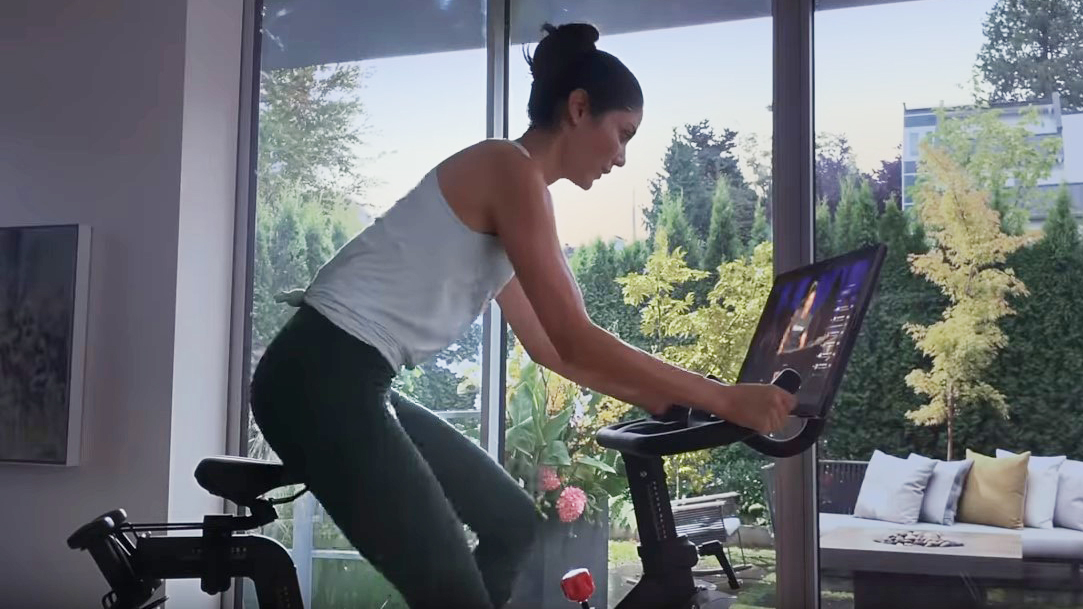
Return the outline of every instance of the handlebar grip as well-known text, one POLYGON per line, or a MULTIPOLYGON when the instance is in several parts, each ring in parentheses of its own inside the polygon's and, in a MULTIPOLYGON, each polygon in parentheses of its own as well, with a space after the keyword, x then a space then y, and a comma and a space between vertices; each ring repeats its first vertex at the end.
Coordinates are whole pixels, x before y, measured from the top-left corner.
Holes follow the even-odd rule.
POLYGON ((122 510, 115 510, 102 515, 82 526, 68 537, 67 542, 68 548, 82 550, 87 549, 97 544, 103 539, 111 535, 118 526, 126 521, 126 513, 122 510))
MULTIPOLYGON (((801 453, 816 443, 823 430, 825 421, 821 418, 804 418, 805 425, 795 437, 779 440, 757 434, 752 435, 742 440, 746 445, 764 455, 776 458, 787 458, 801 453)), ((801 376, 794 370, 787 368, 780 372, 772 383, 795 395, 801 386, 801 376)))
POLYGON ((772 383, 777 386, 792 394, 796 394, 800 388, 802 381, 800 374, 791 368, 785 368, 775 377, 772 383))

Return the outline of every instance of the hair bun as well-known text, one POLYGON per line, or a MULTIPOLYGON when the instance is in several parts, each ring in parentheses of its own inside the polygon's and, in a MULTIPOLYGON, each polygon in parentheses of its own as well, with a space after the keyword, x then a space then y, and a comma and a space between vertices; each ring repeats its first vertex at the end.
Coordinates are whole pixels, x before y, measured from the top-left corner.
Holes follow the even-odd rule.
POLYGON ((599 31, 593 25, 586 23, 572 23, 555 26, 546 22, 541 29, 547 33, 537 46, 532 57, 527 60, 535 80, 550 81, 567 73, 572 66, 585 55, 596 50, 596 43, 600 36, 599 31))

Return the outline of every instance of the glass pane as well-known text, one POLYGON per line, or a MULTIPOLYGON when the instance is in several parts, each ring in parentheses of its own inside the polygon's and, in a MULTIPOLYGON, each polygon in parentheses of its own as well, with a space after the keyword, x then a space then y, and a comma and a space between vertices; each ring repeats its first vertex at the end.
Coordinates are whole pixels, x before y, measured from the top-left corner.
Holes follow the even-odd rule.
MULTIPOLYGON (((517 138, 528 128, 527 105, 532 78, 521 51, 532 52, 544 22, 590 21, 602 32, 598 47, 619 57, 638 77, 645 95, 645 118, 627 149, 627 164, 604 176, 587 192, 565 180, 551 186, 559 235, 593 321, 629 343, 685 367, 733 381, 747 349, 772 273, 770 214, 772 69, 770 3, 661 3, 569 3, 513 2, 509 98, 510 134, 517 138), (653 280, 657 288, 648 299, 628 299, 632 292, 653 280), (694 303, 683 313, 672 305, 687 296, 694 303), (740 61, 688 61, 692 58, 741 57, 740 61), (714 323, 729 311, 737 314, 723 323, 714 323), (681 327, 692 324, 693 334, 681 335, 681 327)), ((598 586, 591 605, 613 608, 643 575, 637 548, 639 533, 619 455, 599 447, 594 436, 605 424, 645 416, 645 411, 589 390, 533 365, 521 344, 515 341, 508 358, 508 429, 536 416, 527 405, 532 395, 545 395, 543 416, 549 421, 571 416, 556 441, 567 448, 570 465, 535 466, 551 443, 508 436, 507 468, 524 483, 547 520, 519 589, 534 592, 537 607, 567 606, 554 578, 575 567, 589 567, 598 586), (617 464, 616 474, 598 470, 591 459, 617 464), (572 500, 581 490, 588 500, 582 512, 572 500)), ((761 469, 769 460, 740 445, 666 459, 668 489, 675 506, 702 499, 703 529, 692 534, 694 511, 681 512, 677 529, 698 544, 720 541, 741 582, 733 591, 714 556, 700 559, 696 582, 737 598, 741 606, 774 606, 774 550, 761 469)))
POLYGON ((1080 522, 1074 498, 1081 458, 1078 387, 1073 370, 1083 358, 1083 345, 1074 318, 1083 278, 1077 222, 1083 202, 1083 86, 1080 76, 1081 3, 928 0, 923 2, 865 2, 873 6, 822 11, 816 15, 816 250, 821 259, 879 240, 890 247, 878 290, 836 401, 831 426, 820 442, 819 482, 820 562, 825 607, 1079 607, 1080 522))
MULTIPOLYGON (((373 222, 443 158, 485 137, 486 73, 483 3, 445 3, 409 7, 375 3, 329 7, 320 3, 295 4, 277 1, 265 2, 259 100, 257 197, 252 322, 252 367, 294 309, 274 299, 282 291, 305 287, 314 274, 344 243, 373 222)), ((398 593, 358 554, 310 493, 277 508, 281 518, 262 530, 292 550, 307 608, 316 609, 346 606, 406 608, 398 593)), ((399 370, 393 386, 439 414, 477 443, 480 414, 481 355, 482 326, 480 316, 459 341, 416 368, 399 370)), ((249 456, 277 460, 249 415, 249 456)), ((246 580, 245 606, 255 607, 255 594, 246 580)), ((282 496, 300 489, 282 489, 282 496)))

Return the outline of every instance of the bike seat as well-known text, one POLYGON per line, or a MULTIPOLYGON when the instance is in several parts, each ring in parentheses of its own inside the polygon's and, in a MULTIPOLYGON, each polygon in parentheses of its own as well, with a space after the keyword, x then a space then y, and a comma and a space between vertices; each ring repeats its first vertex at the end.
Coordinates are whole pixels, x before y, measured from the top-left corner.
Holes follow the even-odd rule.
POLYGON ((226 456, 204 458, 198 465, 195 471, 195 477, 200 486, 215 495, 229 500, 241 506, 252 507, 253 502, 263 494, 279 487, 303 483, 300 478, 291 474, 279 463, 247 458, 226 456))

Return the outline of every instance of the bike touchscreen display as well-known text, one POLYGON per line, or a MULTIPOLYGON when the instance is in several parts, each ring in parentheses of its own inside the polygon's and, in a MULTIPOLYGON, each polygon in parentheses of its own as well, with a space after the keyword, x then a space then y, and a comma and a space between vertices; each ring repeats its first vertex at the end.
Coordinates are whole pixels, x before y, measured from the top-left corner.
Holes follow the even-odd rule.
POLYGON ((801 416, 826 416, 849 359, 849 354, 858 333, 876 283, 885 250, 884 246, 874 246, 808 265, 783 274, 776 278, 751 344, 738 382, 770 383, 781 370, 791 367, 801 375, 802 383, 797 395, 798 407, 794 414, 801 416))

